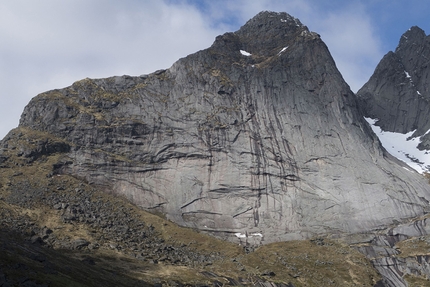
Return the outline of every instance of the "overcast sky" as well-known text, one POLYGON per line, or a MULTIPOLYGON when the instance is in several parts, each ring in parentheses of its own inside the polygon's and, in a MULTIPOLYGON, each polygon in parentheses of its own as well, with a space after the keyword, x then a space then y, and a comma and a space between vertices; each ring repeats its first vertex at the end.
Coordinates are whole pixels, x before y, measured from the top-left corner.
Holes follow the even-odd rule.
POLYGON ((430 34, 430 0, 348 0, 183 0, 24 0, 0 0, 0 140, 11 129, 18 126, 20 114, 31 98, 44 91, 65 87, 82 78, 100 78, 123 74, 138 75, 150 73, 156 70, 170 67, 177 59, 210 46, 217 35, 237 30, 248 20, 263 10, 286 12, 297 18, 312 31, 319 33, 331 52, 339 69, 353 91, 357 91, 370 77, 380 59, 389 51, 395 49, 402 34, 412 26, 417 25, 430 34))

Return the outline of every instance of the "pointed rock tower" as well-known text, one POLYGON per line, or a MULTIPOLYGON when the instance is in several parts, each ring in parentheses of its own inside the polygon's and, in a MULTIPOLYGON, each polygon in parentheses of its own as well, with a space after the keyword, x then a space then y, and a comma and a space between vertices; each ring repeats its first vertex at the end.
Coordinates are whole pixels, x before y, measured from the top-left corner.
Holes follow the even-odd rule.
POLYGON ((414 26, 404 33, 401 37, 398 46, 394 52, 391 51, 385 55, 376 68, 374 73, 366 84, 357 93, 366 116, 374 119, 378 119, 377 125, 385 131, 404 133, 415 131, 412 137, 425 136, 421 138, 420 148, 430 150, 430 134, 425 135, 430 128, 430 36, 426 36, 425 32, 418 27, 414 26))

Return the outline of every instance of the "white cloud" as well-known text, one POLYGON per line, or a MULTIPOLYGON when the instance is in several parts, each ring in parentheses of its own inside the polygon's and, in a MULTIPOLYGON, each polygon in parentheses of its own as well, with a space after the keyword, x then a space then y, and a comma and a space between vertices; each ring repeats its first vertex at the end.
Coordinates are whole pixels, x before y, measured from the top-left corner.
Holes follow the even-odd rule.
POLYGON ((334 58, 337 66, 346 81, 355 92, 367 81, 373 72, 378 62, 382 59, 383 53, 379 39, 375 33, 375 29, 372 24, 372 20, 362 5, 351 5, 344 10, 333 13, 329 13, 326 17, 319 20, 319 24, 315 25, 320 30, 316 31, 321 35, 324 42, 325 42, 334 58))
POLYGON ((169 67, 179 58, 211 45, 216 35, 225 32, 210 26, 211 19, 205 19, 203 14, 195 8, 185 4, 169 5, 162 1, 104 1, 100 0, 86 1, 79 0, 67 1, 47 0, 35 1, 7 0, 0 3, 0 38, 3 42, 0 46, 0 102, 0 138, 17 125, 20 114, 31 98, 41 92, 70 85, 75 81, 86 77, 95 78, 125 74, 138 75, 169 67))
POLYGON ((222 21, 227 23, 234 22, 237 27, 234 27, 237 29, 258 13, 265 10, 280 12, 287 12, 293 16, 297 17, 309 14, 312 10, 311 5, 311 1, 295 0, 291 0, 287 1, 283 0, 261 0, 257 1, 239 0, 231 1, 227 0, 207 1, 201 0, 209 7, 205 12, 210 13, 210 18, 218 21, 222 21))

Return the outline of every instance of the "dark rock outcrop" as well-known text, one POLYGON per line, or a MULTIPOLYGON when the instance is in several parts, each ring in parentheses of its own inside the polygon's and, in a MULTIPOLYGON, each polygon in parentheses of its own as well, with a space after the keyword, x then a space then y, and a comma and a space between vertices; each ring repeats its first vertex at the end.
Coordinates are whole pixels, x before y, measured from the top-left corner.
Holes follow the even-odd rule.
MULTIPOLYGON (((31 100, 22 114, 19 128, 39 131, 48 134, 64 144, 44 145, 33 153, 25 150, 31 157, 53 150, 62 150, 65 156, 55 166, 54 173, 70 174, 124 196, 141 207, 166 214, 167 218, 179 224, 204 230, 234 241, 243 236, 256 244, 276 241, 308 238, 318 234, 336 234, 360 232, 383 228, 388 224, 428 212, 430 196, 428 185, 418 174, 405 172, 400 163, 384 151, 359 110, 356 98, 342 78, 327 48, 318 35, 286 13, 262 12, 246 23, 239 31, 218 36, 211 47, 179 60, 169 69, 138 77, 127 76, 78 81, 68 88, 43 93, 31 100)), ((13 131, 1 142, 4 148, 14 136, 13 131)))
POLYGON ((362 243, 358 245, 357 249, 368 257, 376 269, 383 277, 384 286, 393 287, 405 287, 410 286, 405 278, 407 276, 413 276, 426 279, 430 278, 430 257, 428 254, 428 247, 430 243, 430 226, 428 226, 429 218, 425 218, 416 220, 390 228, 381 233, 365 244, 362 243), (412 254, 403 253, 404 249, 408 252, 407 248, 400 248, 406 244, 412 245, 412 254))
POLYGON ((394 52, 391 51, 385 55, 376 68, 374 73, 369 80, 357 93, 366 116, 378 120, 376 124, 386 131, 405 133, 416 130, 412 137, 422 136, 419 148, 424 149, 430 149, 430 134, 424 135, 430 128, 430 124, 429 120, 430 114, 430 36, 426 36, 425 32, 421 29, 415 26, 402 35, 398 46, 394 52))

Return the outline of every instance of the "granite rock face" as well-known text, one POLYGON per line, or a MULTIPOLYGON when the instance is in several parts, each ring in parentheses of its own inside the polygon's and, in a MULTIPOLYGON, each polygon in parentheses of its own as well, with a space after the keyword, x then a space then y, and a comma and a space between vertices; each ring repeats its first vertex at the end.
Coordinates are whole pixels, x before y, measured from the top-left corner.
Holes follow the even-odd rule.
POLYGON ((423 136, 419 149, 430 149, 430 135, 425 133, 430 129, 430 122, 428 121, 430 114, 430 36, 426 36, 425 32, 418 27, 414 26, 403 34, 400 39, 399 44, 394 52, 391 51, 385 55, 376 68, 374 73, 366 84, 357 93, 366 116, 379 120, 376 124, 386 131, 405 133, 415 130, 413 137, 423 136))
MULTIPOLYGON (((62 152, 64 156, 54 166, 53 173, 70 174, 123 196, 145 209, 164 213, 168 219, 181 225, 193 227, 233 241, 241 240, 243 236, 257 244, 284 240, 301 239, 323 234, 356 233, 379 229, 398 221, 429 212, 430 190, 426 181, 419 174, 404 171, 401 163, 386 153, 361 114, 356 97, 344 81, 323 41, 298 20, 285 13, 261 12, 237 31, 218 36, 211 47, 178 60, 171 68, 136 77, 125 76, 102 79, 83 79, 64 89, 46 92, 32 99, 22 114, 20 128, 41 131, 52 136, 38 151, 22 149, 22 156, 31 155, 28 161, 34 161, 39 153, 62 152)), ((3 149, 14 134, 10 133, 1 143, 3 149)))

